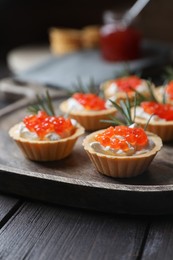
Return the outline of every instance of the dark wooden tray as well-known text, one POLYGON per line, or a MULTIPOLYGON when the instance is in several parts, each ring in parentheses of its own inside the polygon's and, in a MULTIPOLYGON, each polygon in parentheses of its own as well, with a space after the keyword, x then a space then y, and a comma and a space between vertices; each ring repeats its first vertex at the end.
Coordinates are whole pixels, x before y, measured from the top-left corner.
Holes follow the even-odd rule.
MULTIPOLYGON (((15 105, 11 111, 0 116, 0 191, 23 196, 48 202, 77 207, 108 212, 132 214, 164 214, 173 213, 173 144, 166 144, 156 157, 147 171, 141 175, 137 177, 129 179, 115 179, 103 176, 97 172, 87 156, 81 145, 83 137, 79 139, 71 155, 67 158, 60 161, 45 163, 33 162, 25 159, 13 141, 8 135, 8 131, 10 127, 20 121, 26 114, 26 108, 22 106, 15 109, 15 105)), ((58 99, 55 102, 58 108, 58 99)))

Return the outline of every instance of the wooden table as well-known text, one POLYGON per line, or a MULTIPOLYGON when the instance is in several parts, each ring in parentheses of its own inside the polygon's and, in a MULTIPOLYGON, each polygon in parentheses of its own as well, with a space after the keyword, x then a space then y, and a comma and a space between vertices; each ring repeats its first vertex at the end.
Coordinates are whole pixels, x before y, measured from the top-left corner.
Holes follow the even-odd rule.
POLYGON ((38 202, 1 194, 0 201, 0 259, 46 259, 85 259, 139 259, 172 259, 173 237, 173 216, 141 216, 113 215, 97 212, 85 211, 78 209, 74 209, 60 206, 48 205, 38 202))
MULTIPOLYGON (((173 218, 171 215, 155 216, 140 216, 111 214, 71 208, 63 206, 47 204, 34 200, 34 201, 24 198, 0 193, 0 259, 9 259, 13 260, 18 259, 46 260, 57 259, 72 259, 76 260, 97 259, 111 259, 115 260, 128 259, 158 259, 165 260, 173 259, 173 218)), ((3 76, 6 74, 3 71, 3 76)))

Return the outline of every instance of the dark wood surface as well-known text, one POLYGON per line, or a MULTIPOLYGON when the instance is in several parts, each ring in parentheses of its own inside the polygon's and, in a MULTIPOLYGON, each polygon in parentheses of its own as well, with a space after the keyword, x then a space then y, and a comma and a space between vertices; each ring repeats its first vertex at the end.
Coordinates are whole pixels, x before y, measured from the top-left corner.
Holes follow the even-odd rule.
MULTIPOLYGON (((41 202, 35 199, 28 199, 24 196, 15 196, 10 193, 10 189, 15 183, 15 178, 13 183, 10 184, 8 193, 0 192, 0 259, 5 260, 31 259, 38 260, 70 259, 77 260, 99 260, 144 259, 152 259, 167 260, 172 259, 173 237, 173 216, 168 214, 163 216, 133 215, 105 213, 101 212, 81 209, 41 202)), ((171 149, 168 149, 167 165, 172 164, 171 149)), ((0 130, 5 129, 2 125, 2 121, 0 118, 0 130)), ((1 174, 6 175, 10 178, 6 172, 1 171, 1 174)), ((1 135, 0 144, 1 147, 3 139, 1 135)), ((0 175, 0 183, 3 187, 3 183, 0 175)), ((161 200, 158 202, 163 205, 165 203, 161 200)), ((38 187, 38 194, 42 191, 38 187)), ((167 194, 168 201, 171 194, 167 194)), ((27 181, 24 188, 27 190, 27 181)), ((162 162, 157 167, 162 167, 162 162)), ((162 171, 166 174, 165 167, 162 171)), ((101 202, 103 197, 99 197, 100 199, 101 202)))

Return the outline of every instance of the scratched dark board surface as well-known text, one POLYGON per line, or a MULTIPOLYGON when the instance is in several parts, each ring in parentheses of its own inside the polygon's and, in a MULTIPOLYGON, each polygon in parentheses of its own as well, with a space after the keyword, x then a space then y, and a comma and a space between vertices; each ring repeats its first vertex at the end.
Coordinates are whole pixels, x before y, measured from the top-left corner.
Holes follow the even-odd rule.
MULTIPOLYGON (((138 177, 127 179, 115 179, 104 176, 98 173, 90 161, 82 147, 82 143, 83 137, 78 140, 71 155, 64 159, 56 162, 44 162, 46 163, 35 162, 25 159, 19 150, 14 141, 9 138, 8 133, 9 128, 21 120, 26 114, 26 108, 19 108, 1 117, 0 140, 0 190, 11 193, 54 203, 76 207, 91 209, 108 212, 113 212, 133 214, 164 214, 173 212, 173 172, 172 151, 173 147, 172 143, 165 145, 162 150, 158 154, 150 166, 148 170, 138 177)), ((56 100, 54 105, 58 108, 60 100, 56 100)))

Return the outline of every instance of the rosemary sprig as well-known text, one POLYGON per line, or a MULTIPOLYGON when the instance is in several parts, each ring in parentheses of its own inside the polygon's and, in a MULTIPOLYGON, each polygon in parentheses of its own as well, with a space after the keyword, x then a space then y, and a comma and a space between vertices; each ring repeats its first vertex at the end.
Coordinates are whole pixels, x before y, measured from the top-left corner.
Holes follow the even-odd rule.
POLYGON ((172 80, 173 80, 173 67, 169 66, 167 66, 164 71, 163 78, 165 82, 166 83, 172 80))
POLYGON ((150 96, 150 101, 154 101, 158 103, 159 103, 159 102, 156 97, 153 91, 152 84, 150 80, 147 80, 147 85, 149 90, 150 96))
POLYGON ((55 112, 53 106, 51 98, 49 94, 49 93, 48 89, 46 92, 46 96, 41 97, 38 95, 36 96, 37 102, 38 104, 31 105, 28 107, 28 111, 34 114, 37 114, 39 110, 45 111, 48 115, 53 116, 55 116, 55 112))
MULTIPOLYGON (((129 98, 127 94, 127 96, 125 101, 123 100, 121 100, 119 104, 111 100, 109 100, 118 111, 122 117, 123 117, 124 121, 114 116, 109 116, 110 119, 108 120, 101 120, 101 122, 108 123, 112 125, 125 125, 129 126, 135 123, 136 114, 137 100, 137 95, 135 92, 134 104, 131 103, 129 98), (132 107, 134 108, 134 112, 133 117, 131 111, 132 107)), ((148 120, 144 128, 144 130, 146 130, 151 119, 154 114, 152 114, 148 120)))
POLYGON ((167 102, 166 95, 166 91, 164 87, 164 89, 162 101, 163 104, 166 104, 167 102))
POLYGON ((144 127, 144 131, 146 131, 148 126, 151 119, 154 115, 154 114, 155 113, 151 114, 148 120, 147 121, 147 122, 144 127))
POLYGON ((78 81, 74 84, 73 82, 72 90, 69 90, 68 92, 70 96, 77 92, 82 93, 92 93, 97 95, 101 94, 99 92, 99 88, 97 84, 95 83, 94 78, 91 77, 89 80, 89 82, 84 85, 84 84, 80 77, 78 75, 77 80, 78 81))
POLYGON ((123 117, 124 121, 119 119, 118 118, 113 116, 109 117, 111 119, 109 120, 102 120, 102 122, 114 124, 112 125, 128 125, 128 126, 134 123, 134 120, 132 119, 131 112, 131 105, 128 95, 127 96, 127 97, 125 101, 123 100, 122 99, 118 105, 115 101, 109 100, 121 115, 123 117))
MULTIPOLYGON (((147 82, 147 86, 149 91, 149 95, 148 97, 144 95, 135 89, 133 88, 130 89, 133 90, 135 92, 136 96, 136 107, 138 104, 139 106, 141 102, 146 101, 153 101, 159 103, 160 103, 157 99, 154 93, 152 86, 152 82, 149 80, 145 81, 147 82)), ((162 103, 164 103, 163 101, 165 100, 163 100, 162 103)))

